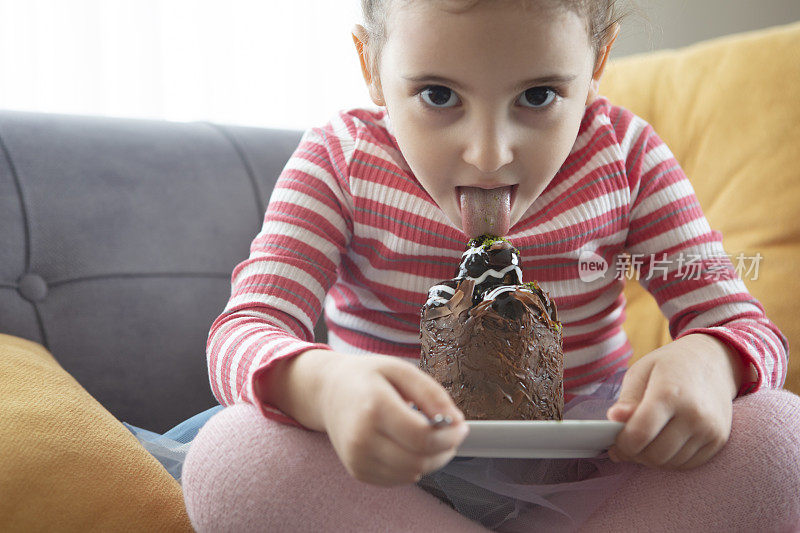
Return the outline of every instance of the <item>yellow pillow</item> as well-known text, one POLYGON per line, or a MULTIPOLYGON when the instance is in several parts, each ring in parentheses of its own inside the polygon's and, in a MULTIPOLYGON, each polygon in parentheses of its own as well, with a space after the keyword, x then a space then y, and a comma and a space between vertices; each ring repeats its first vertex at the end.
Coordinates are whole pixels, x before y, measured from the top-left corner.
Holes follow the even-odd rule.
POLYGON ((0 530, 9 531, 192 531, 185 509, 180 485, 167 472, 138 442, 134 436, 75 381, 41 345, 19 338, 0 334, 0 530))
MULTIPOLYGON (((626 107, 649 122, 674 153, 690 179, 712 228, 722 232, 725 250, 734 258, 742 252, 745 268, 758 265, 758 278, 754 272, 742 276, 749 291, 765 308, 767 315, 789 339, 790 346, 800 346, 800 322, 796 318, 797 301, 800 297, 800 276, 795 269, 800 261, 800 104, 800 23, 725 37, 677 50, 648 53, 611 62, 602 81, 601 90, 613 103, 626 107), (760 252, 763 260, 750 260, 760 252)), ((638 283, 629 283, 625 290, 629 305, 625 327, 638 357, 670 341, 667 325, 653 299, 638 283)), ((800 357, 791 358, 785 388, 800 394, 800 357)))

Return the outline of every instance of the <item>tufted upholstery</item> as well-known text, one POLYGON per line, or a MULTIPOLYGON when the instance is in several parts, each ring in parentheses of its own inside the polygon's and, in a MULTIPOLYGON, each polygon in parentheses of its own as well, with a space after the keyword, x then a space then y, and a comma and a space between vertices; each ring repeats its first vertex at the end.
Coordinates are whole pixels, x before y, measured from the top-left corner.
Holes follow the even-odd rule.
POLYGON ((301 133, 241 127, 12 112, 0 112, 0 332, 42 343, 77 381, 117 418, 159 432, 216 403, 207 384, 205 341, 211 324, 228 300, 232 268, 248 255, 249 243, 260 227, 266 202, 283 165, 299 141, 301 133))

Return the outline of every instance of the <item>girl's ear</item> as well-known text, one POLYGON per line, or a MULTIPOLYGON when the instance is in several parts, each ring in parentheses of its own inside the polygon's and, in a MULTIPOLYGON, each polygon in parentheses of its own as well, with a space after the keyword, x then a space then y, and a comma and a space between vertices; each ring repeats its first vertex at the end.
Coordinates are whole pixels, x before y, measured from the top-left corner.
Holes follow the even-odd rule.
POLYGON ((369 53, 369 47, 368 35, 365 29, 362 25, 356 24, 351 33, 361 66, 361 70, 371 98, 376 105, 381 106, 385 105, 379 78, 370 60, 372 56, 369 53))
POLYGON ((600 81, 606 65, 607 60, 610 54, 611 49, 620 31, 620 24, 616 22, 606 31, 610 37, 606 45, 601 49, 596 61, 586 101, 586 105, 591 104, 599 95, 599 89, 600 81))

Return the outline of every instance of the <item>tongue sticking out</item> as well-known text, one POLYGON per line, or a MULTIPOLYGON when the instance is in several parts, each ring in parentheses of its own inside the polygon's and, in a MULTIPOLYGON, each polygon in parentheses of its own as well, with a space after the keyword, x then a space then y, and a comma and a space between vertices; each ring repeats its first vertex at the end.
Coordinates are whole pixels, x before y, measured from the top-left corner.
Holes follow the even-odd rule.
POLYGON ((459 196, 463 231, 471 238, 479 237, 484 234, 489 234, 499 237, 505 236, 508 232, 510 224, 511 186, 492 189, 483 189, 475 187, 459 187, 459 196))

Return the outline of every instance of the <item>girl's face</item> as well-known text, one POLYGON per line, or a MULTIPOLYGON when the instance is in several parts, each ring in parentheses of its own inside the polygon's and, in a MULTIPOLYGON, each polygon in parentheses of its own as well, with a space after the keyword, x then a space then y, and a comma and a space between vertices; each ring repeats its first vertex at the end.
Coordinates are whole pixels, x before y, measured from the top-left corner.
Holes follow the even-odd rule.
POLYGON ((571 10, 536 7, 526 9, 518 2, 484 2, 462 13, 447 12, 432 2, 406 2, 401 9, 391 9, 387 23, 387 35, 375 78, 365 74, 374 103, 386 106, 399 147, 419 182, 455 226, 463 230, 458 187, 488 188, 511 187, 510 227, 515 225, 555 175, 570 152, 590 95, 590 82, 600 74, 595 73, 595 56, 583 18, 571 10))

